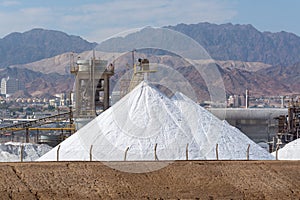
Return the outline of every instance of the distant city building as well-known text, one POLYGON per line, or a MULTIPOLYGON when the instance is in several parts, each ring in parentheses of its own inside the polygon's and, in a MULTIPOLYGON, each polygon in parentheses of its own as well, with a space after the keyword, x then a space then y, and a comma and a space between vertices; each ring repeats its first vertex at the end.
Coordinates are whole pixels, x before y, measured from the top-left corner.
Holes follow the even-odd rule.
POLYGON ((230 95, 228 99, 227 100, 227 106, 230 107, 234 108, 245 107, 246 105, 246 99, 245 95, 230 95))
POLYGON ((56 106, 66 106, 70 104, 70 99, 69 99, 67 94, 65 93, 59 93, 61 94, 57 94, 53 95, 56 97, 56 106))
POLYGON ((9 96, 20 90, 22 90, 26 87, 24 87, 24 83, 15 78, 8 77, 6 78, 2 78, 1 81, 1 94, 7 96, 9 96))
POLYGON ((227 106, 229 107, 233 107, 235 102, 235 100, 233 96, 231 95, 230 95, 227 101, 227 106))
POLYGON ((234 99, 233 103, 233 107, 237 108, 240 107, 241 103, 240 100, 240 96, 238 95, 234 95, 233 98, 234 99))
POLYGON ((246 96, 244 95, 239 96, 240 98, 240 107, 245 107, 246 105, 246 96))

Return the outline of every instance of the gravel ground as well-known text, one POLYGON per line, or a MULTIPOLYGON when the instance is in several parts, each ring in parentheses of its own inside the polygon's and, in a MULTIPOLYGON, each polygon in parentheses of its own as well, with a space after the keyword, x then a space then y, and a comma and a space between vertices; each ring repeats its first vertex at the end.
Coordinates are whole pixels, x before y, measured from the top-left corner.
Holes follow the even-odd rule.
POLYGON ((156 162, 63 162, 39 162, 17 163, 0 163, 0 199, 117 199, 234 199, 300 199, 300 161, 177 161, 172 163, 161 161, 156 162), (160 166, 166 166, 158 170, 146 173, 129 173, 124 171, 141 168, 150 170, 160 166), (121 167, 123 171, 116 170, 121 167))

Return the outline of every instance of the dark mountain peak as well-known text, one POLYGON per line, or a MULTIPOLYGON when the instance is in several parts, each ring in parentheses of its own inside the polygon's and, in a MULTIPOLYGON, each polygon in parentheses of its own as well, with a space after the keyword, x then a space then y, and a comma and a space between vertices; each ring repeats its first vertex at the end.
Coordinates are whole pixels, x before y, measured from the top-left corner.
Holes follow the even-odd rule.
POLYGON ((23 34, 19 32, 13 32, 7 35, 2 39, 0 40, 7 40, 13 38, 19 37, 23 34))
POLYGON ((36 32, 61 32, 59 31, 53 30, 49 30, 42 28, 34 28, 28 31, 24 32, 24 34, 36 32))
POLYGON ((53 30, 49 30, 41 28, 35 28, 33 29, 22 33, 16 32, 12 33, 4 37, 3 39, 21 39, 25 41, 29 39, 36 40, 58 40, 56 39, 62 40, 60 39, 73 40, 79 42, 83 42, 90 43, 79 36, 69 35, 66 33, 61 31, 53 30))
POLYGON ((0 68, 1 68, 16 64, 23 64, 32 62, 62 54, 62 53, 71 52, 81 53, 81 52, 93 49, 96 45, 95 43, 91 43, 85 40, 78 36, 69 35, 63 32, 59 31, 49 30, 38 28, 22 33, 15 32, 8 35, 0 40, 0 57, 2 58, 0 62, 0 68))
POLYGON ((192 24, 188 25, 184 24, 179 24, 175 26, 168 26, 166 27, 183 33, 189 36, 198 42, 207 50, 211 57, 217 60, 238 60, 252 62, 263 62, 269 64, 275 65, 282 63, 285 65, 290 65, 300 61, 300 37, 294 34, 283 31, 277 33, 265 32, 261 32, 251 25, 235 24, 236 25, 230 23, 224 24, 199 23, 197 24, 192 24))
POLYGON ((177 28, 185 28, 183 27, 202 29, 200 28, 204 29, 204 28, 208 29, 212 29, 216 28, 220 29, 221 28, 225 28, 230 30, 245 29, 252 29, 258 31, 257 29, 250 24, 234 24, 230 23, 218 24, 206 22, 199 22, 201 23, 193 24, 187 24, 181 23, 177 25, 173 26, 166 26, 166 28, 176 29, 177 28))

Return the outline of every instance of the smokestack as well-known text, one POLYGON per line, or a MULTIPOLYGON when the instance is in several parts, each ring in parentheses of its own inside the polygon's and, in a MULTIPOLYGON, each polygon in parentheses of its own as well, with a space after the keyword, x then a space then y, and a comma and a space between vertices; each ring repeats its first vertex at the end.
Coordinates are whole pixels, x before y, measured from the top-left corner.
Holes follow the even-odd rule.
POLYGON ((284 96, 281 96, 281 108, 284 108, 284 96))
POLYGON ((246 90, 246 95, 245 102, 246 100, 245 104, 245 108, 248 109, 249 107, 249 90, 246 90))

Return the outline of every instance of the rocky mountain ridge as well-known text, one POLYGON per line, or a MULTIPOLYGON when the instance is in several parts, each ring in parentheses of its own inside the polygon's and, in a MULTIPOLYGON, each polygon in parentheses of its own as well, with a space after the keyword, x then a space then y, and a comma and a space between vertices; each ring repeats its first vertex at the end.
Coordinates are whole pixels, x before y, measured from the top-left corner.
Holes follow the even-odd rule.
POLYGON ((0 55, 1 59, 0 64, 0 68, 8 67, 8 66, 16 64, 24 64, 40 60, 45 58, 49 58, 67 52, 74 52, 79 53, 88 50, 93 49, 96 45, 95 43, 91 43, 85 40, 78 36, 69 35, 63 32, 59 31, 48 30, 40 29, 35 29, 22 33, 12 33, 6 36, 0 40, 0 55))
MULTIPOLYGON (((227 94, 243 94, 246 89, 250 89, 252 94, 261 95, 282 95, 294 93, 300 93, 299 84, 300 56, 300 38, 294 34, 283 32, 278 33, 260 32, 250 25, 238 25, 226 24, 218 25, 206 23, 201 23, 189 25, 183 24, 166 27, 179 31, 188 35, 197 41, 208 51, 219 67, 226 89, 227 94)), ((77 36, 71 36, 58 31, 52 31, 40 29, 34 29, 24 33, 13 33, 0 40, 0 55, 2 59, 0 62, 0 68, 12 66, 1 70, 0 78, 7 76, 21 76, 25 83, 27 90, 25 94, 33 96, 47 96, 62 92, 69 92, 73 86, 73 77, 69 74, 70 62, 72 51, 77 56, 91 54, 92 50, 97 44, 88 42, 77 36)), ((197 81, 202 91, 203 89, 203 96, 206 96, 205 87, 203 82, 197 81)), ((193 74, 192 71, 184 71, 186 76, 192 78, 193 74)))
POLYGON ((246 25, 234 25, 230 23, 220 25, 207 23, 199 23, 197 24, 179 24, 175 26, 167 26, 165 27, 185 34, 192 38, 202 45, 206 49, 213 59, 220 60, 236 60, 252 62, 261 62, 273 65, 277 65, 280 64, 285 66, 300 62, 300 37, 294 34, 283 31, 277 33, 265 32, 260 32, 250 24, 246 25))
MULTIPOLYGON (((250 90, 252 95, 259 96, 268 95, 266 96, 287 95, 295 93, 300 93, 300 81, 299 77, 300 63, 286 67, 280 66, 272 66, 262 63, 255 62, 227 61, 214 61, 210 60, 209 62, 216 64, 223 79, 227 94, 244 94, 246 89, 250 90)), ((0 78, 7 76, 12 76, 16 75, 26 82, 26 87, 30 96, 35 96, 52 95, 56 93, 67 92, 72 90, 74 78, 69 71, 70 67, 68 54, 62 54, 61 56, 57 56, 39 61, 38 64, 33 67, 29 64, 21 68, 12 68, 2 69, 0 78), (39 64, 44 68, 39 68, 42 72, 35 71, 39 64), (52 67, 54 62, 61 63, 57 65, 61 67, 52 67)), ((184 75, 186 79, 196 84, 201 95, 205 99, 209 98, 208 92, 204 81, 197 78, 194 71, 190 68, 184 67, 174 61, 171 56, 161 56, 156 58, 156 62, 165 64, 170 63, 174 65, 178 65, 176 70, 184 75)), ((116 75, 111 78, 114 83, 122 74, 121 69, 117 69, 116 75)), ((122 59, 121 63, 125 63, 128 62, 122 59)))
POLYGON ((69 74, 62 75, 57 73, 52 73, 46 74, 32 70, 16 68, 4 68, 6 69, 1 69, 0 78, 8 77, 13 77, 18 79, 25 84, 25 90, 18 93, 19 97, 50 97, 58 93, 63 93, 72 91, 74 81, 74 77, 69 74))

